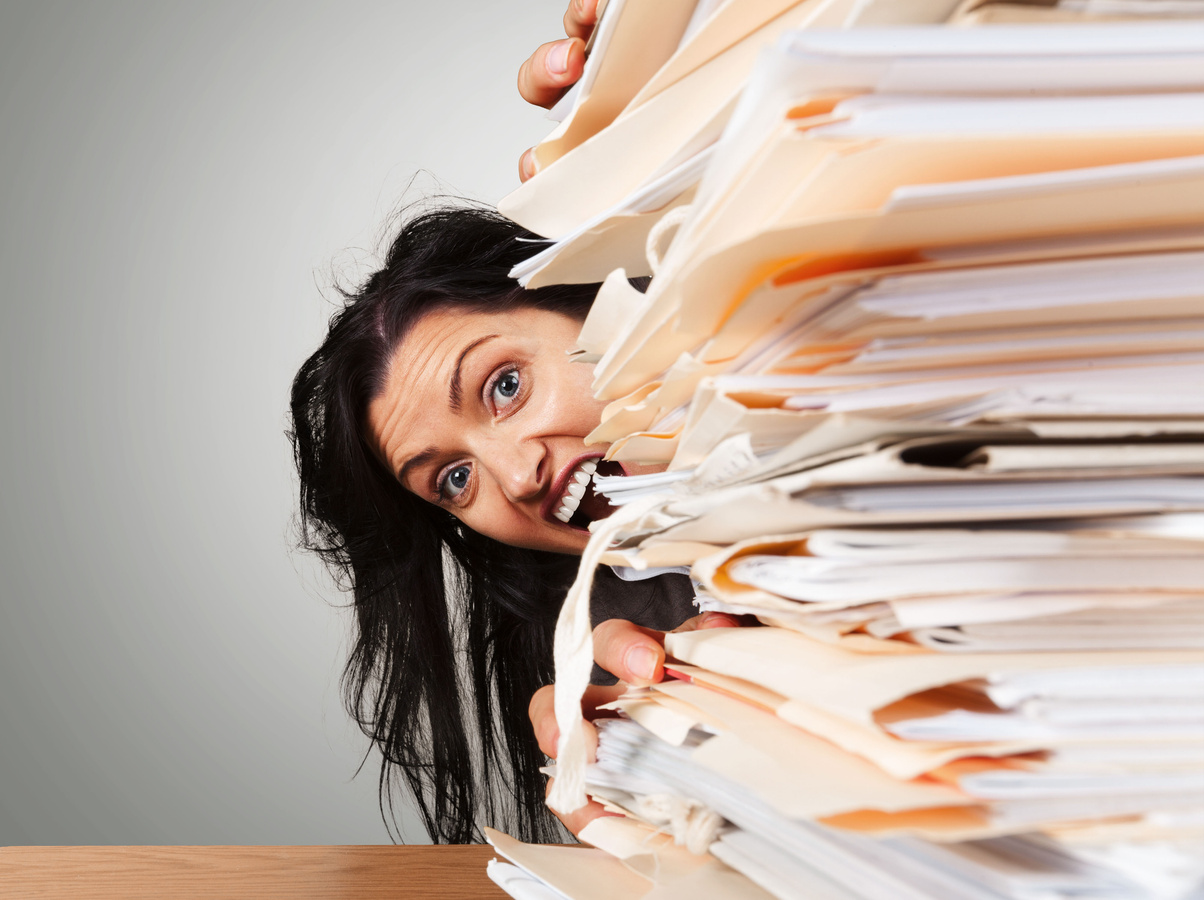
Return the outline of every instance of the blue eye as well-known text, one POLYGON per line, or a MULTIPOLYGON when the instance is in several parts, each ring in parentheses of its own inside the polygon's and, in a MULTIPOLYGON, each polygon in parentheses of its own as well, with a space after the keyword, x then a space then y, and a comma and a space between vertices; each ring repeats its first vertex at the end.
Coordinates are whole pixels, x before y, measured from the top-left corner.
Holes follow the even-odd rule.
POLYGON ((520 380, 516 370, 511 370, 506 372, 498 378, 493 387, 493 394, 495 406, 500 409, 504 408, 509 405, 518 394, 520 389, 520 380))
POLYGON ((471 471, 469 465, 459 465, 448 472, 439 486, 440 492, 449 498, 455 498, 467 487, 471 471))

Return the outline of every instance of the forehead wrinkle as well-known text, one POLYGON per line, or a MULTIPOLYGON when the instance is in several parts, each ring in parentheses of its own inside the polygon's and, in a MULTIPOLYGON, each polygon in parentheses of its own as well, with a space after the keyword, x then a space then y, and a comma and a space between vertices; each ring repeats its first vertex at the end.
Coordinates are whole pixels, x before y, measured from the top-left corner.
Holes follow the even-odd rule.
POLYGON ((375 435, 379 450, 388 469, 396 475, 400 472, 397 462, 397 452, 406 433, 407 404, 399 401, 412 395, 399 381, 407 375, 432 370, 431 361, 438 348, 438 340, 429 336, 425 340, 415 341, 412 331, 394 350, 386 373, 384 389, 370 404, 370 417, 375 418, 380 423, 375 435), (383 418, 371 416, 371 407, 379 407, 382 402, 388 404, 383 418), (403 352, 408 346, 414 358, 410 360, 403 360, 403 352))
MULTIPOLYGON (((453 346, 460 332, 454 325, 451 333, 422 334, 417 328, 400 342, 394 352, 385 377, 385 388, 372 405, 390 401, 376 433, 380 452, 387 467, 404 485, 404 477, 413 469, 429 462, 439 452, 437 447, 429 446, 398 466, 405 439, 429 417, 429 408, 424 406, 425 414, 418 412, 417 405, 404 402, 414 395, 401 381, 429 374, 433 383, 437 383, 441 372, 445 373, 451 360, 451 353, 440 354, 440 350, 449 343, 453 346)), ((459 414, 462 389, 460 378, 460 368, 468 353, 483 343, 502 336, 496 333, 483 336, 467 344, 456 357, 452 373, 449 377, 449 405, 455 413, 459 414)))

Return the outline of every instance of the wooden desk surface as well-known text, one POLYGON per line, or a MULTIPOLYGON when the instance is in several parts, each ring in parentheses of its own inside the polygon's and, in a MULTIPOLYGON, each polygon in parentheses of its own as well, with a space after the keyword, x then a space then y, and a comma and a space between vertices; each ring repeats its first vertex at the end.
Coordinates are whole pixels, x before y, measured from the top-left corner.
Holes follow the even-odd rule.
POLYGON ((397 900, 507 898, 486 876, 486 864, 496 853, 489 845, 465 846, 140 847, 0 847, 0 896, 8 900, 214 900, 397 900))

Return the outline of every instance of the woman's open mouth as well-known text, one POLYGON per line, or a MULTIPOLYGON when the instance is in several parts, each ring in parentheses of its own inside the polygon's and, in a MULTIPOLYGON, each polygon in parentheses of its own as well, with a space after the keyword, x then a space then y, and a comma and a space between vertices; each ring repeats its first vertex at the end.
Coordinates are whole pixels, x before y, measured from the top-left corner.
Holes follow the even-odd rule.
POLYGON ((584 460, 575 467, 567 479, 561 496, 551 511, 551 516, 560 522, 585 530, 591 522, 607 517, 616 510, 606 499, 595 491, 595 477, 600 476, 606 477, 625 474, 619 463, 595 457, 584 460))

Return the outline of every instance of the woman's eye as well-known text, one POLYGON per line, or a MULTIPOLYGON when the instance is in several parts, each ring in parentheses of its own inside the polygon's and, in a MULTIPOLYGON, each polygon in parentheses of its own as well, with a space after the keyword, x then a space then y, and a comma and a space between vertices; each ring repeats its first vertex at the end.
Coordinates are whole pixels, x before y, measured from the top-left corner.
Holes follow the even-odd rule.
POLYGON ((448 472, 439 486, 440 492, 449 499, 457 497, 468 485, 470 474, 470 467, 466 465, 459 465, 448 472))
POLYGON ((520 380, 517 370, 510 370, 501 375, 494 384, 493 391, 493 400, 496 408, 502 409, 508 406, 518 394, 520 389, 520 380))

